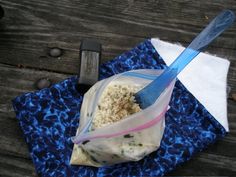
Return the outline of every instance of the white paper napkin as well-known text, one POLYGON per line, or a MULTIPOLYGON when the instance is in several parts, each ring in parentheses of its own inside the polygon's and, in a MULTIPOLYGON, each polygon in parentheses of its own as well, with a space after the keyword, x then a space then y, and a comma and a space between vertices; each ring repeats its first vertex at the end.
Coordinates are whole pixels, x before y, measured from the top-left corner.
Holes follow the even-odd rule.
MULTIPOLYGON (((227 97, 226 90, 227 76, 228 70, 230 63, 228 60, 204 53, 200 53, 178 76, 178 78, 184 85, 207 110, 228 132, 229 130, 227 116, 227 97)), ((176 58, 185 48, 179 45, 166 42, 162 41, 157 38, 153 38, 151 41, 153 45, 168 66, 173 62, 176 58)))

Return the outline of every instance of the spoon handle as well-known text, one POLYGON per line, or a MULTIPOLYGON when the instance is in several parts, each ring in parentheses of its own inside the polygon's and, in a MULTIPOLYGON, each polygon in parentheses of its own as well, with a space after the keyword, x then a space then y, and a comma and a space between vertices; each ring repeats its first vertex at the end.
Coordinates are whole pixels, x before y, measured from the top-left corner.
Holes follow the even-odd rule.
POLYGON ((235 20, 235 15, 232 11, 228 10, 222 12, 211 21, 210 23, 189 45, 177 58, 169 67, 172 68, 177 68, 178 70, 177 74, 178 74, 184 69, 186 65, 190 62, 202 51, 216 38, 229 27, 232 25, 235 20))
POLYGON ((232 25, 235 20, 235 15, 232 11, 228 10, 222 12, 210 22, 210 24, 204 29, 176 59, 160 76, 144 88, 137 93, 135 95, 136 100, 139 104, 142 109, 143 109, 153 104, 161 94, 164 90, 177 76, 195 57, 226 29, 230 26, 232 25))

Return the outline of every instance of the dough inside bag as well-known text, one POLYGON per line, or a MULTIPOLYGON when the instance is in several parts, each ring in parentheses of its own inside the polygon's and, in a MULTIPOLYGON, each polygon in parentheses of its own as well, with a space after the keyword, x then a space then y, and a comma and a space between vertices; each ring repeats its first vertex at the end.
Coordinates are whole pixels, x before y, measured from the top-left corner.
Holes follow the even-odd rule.
POLYGON ((160 146, 165 127, 165 116, 174 86, 175 82, 174 80, 163 92, 155 103, 142 111, 139 106, 135 101, 134 94, 137 92, 155 79, 161 72, 160 70, 142 69, 139 70, 134 70, 112 76, 112 77, 97 82, 84 96, 80 114, 80 123, 75 137, 73 137, 73 142, 78 142, 79 144, 74 144, 74 147, 70 163, 76 165, 84 165, 100 167, 101 166, 106 166, 120 163, 140 160, 149 154, 157 150, 160 146))
MULTIPOLYGON (((141 111, 141 109, 137 103, 135 103, 135 101, 134 94, 139 91, 142 87, 143 86, 133 85, 122 84, 114 83, 110 83, 104 90, 98 103, 92 123, 89 129, 89 131, 93 131, 97 129, 108 125, 118 121, 140 111, 141 111)), ((86 151, 82 149, 82 147, 75 144, 74 147, 71 159, 71 164, 77 164, 93 166, 100 166, 98 162, 97 164, 86 151)))
POLYGON ((92 125, 90 131, 103 127, 118 121, 142 110, 136 102, 135 104, 135 100, 134 95, 139 90, 142 88, 140 86, 132 85, 115 84, 111 84, 105 89, 103 94, 102 94, 98 104, 98 106, 95 112, 95 117, 92 123, 92 125))

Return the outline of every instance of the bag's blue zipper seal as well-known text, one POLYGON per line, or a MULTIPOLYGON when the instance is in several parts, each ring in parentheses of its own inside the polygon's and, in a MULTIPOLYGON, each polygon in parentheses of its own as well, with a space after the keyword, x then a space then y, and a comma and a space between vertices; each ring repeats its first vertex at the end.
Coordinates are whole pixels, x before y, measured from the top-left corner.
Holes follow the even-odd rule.
POLYGON ((135 72, 127 72, 122 75, 127 76, 136 77, 149 80, 155 80, 158 76, 146 74, 143 74, 135 72))

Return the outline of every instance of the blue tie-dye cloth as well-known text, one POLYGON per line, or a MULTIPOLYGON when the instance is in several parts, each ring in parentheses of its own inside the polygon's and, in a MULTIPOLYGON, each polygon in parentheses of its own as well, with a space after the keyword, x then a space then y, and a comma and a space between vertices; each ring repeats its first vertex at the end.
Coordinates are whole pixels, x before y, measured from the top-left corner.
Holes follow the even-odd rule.
MULTIPOLYGON (((82 100, 82 96, 77 89, 77 77, 72 77, 50 87, 33 93, 27 93, 17 97, 13 101, 13 106, 15 110, 17 118, 22 129, 37 172, 41 176, 49 177, 53 176, 57 177, 62 176, 136 176, 161 176, 174 169, 177 165, 189 160, 194 153, 198 152, 225 135, 226 131, 214 118, 183 85, 180 81, 176 82, 171 101, 170 102, 170 108, 166 115, 166 126, 163 138, 159 149, 138 162, 125 163, 112 166, 99 168, 83 166, 71 166, 69 163, 73 145, 70 138, 75 135, 79 122, 80 113, 79 113, 82 100)), ((133 49, 102 65, 100 72, 101 79, 111 76, 114 74, 134 69, 150 68, 153 69, 162 69, 166 67, 164 62, 151 43, 150 40, 146 40, 133 49)))

